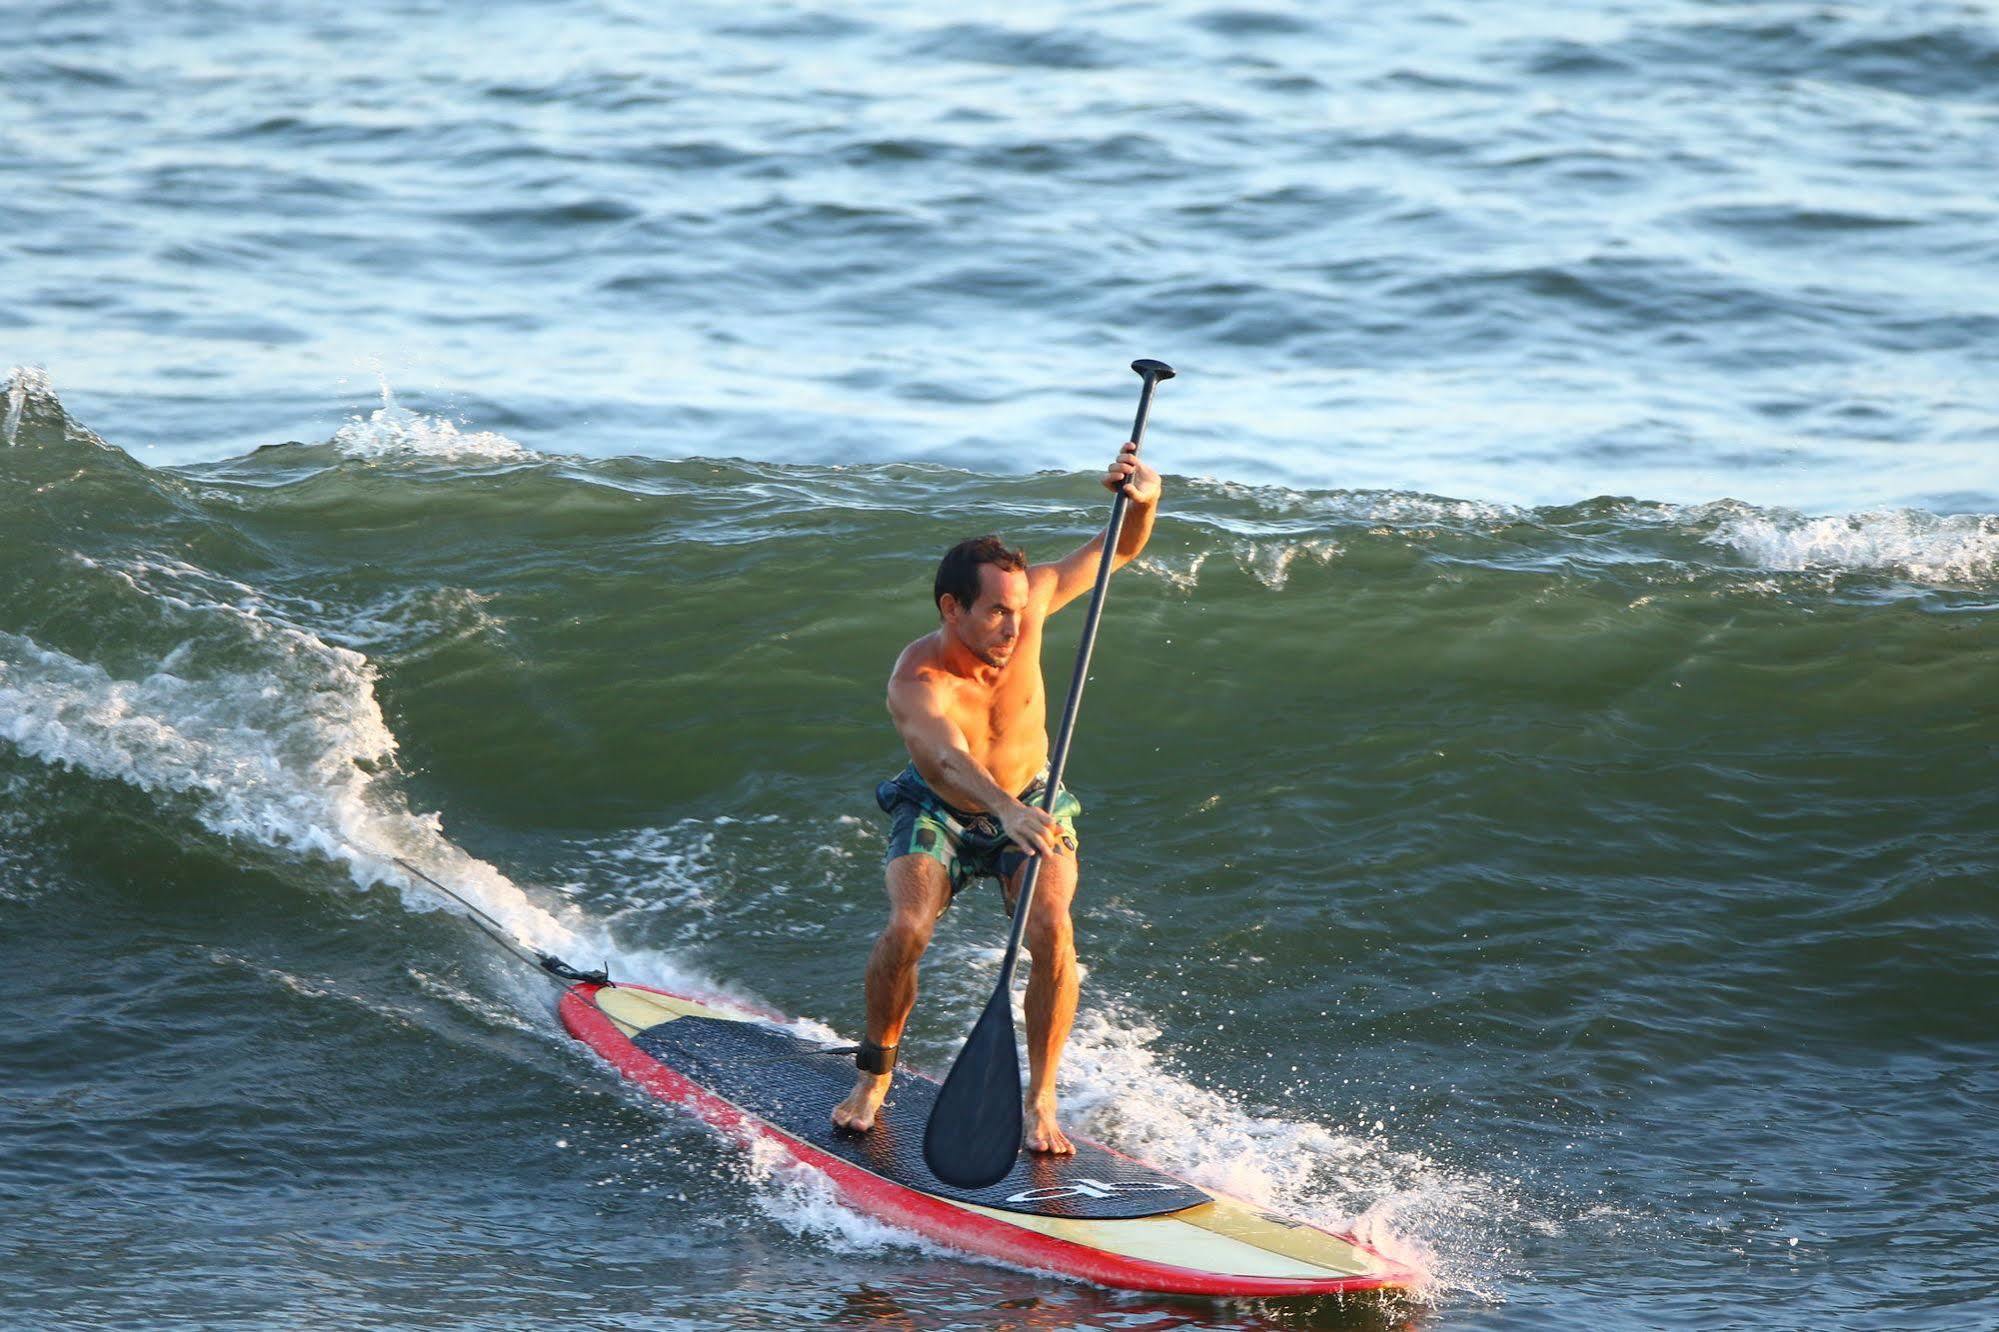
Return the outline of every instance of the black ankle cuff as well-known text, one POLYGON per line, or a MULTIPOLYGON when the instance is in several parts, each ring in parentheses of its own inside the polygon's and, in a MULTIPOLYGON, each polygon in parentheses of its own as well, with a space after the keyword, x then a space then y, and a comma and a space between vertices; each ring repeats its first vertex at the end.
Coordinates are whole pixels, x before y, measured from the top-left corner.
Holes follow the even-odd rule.
POLYGON ((882 1046, 864 1038, 855 1055, 855 1066, 862 1071, 877 1075, 887 1074, 894 1068, 897 1045, 882 1046))

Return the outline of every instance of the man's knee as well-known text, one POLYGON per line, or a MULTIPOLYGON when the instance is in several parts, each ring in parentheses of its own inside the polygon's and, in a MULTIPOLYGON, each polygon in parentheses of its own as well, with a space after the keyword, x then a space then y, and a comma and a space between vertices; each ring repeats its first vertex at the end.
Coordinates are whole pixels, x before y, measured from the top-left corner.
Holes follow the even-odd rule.
POLYGON ((1024 934, 1029 947, 1038 957, 1055 952, 1073 952, 1074 933, 1072 919, 1067 906, 1037 901, 1031 910, 1024 934))
POLYGON ((934 931, 935 917, 917 911, 895 910, 892 914, 881 936, 882 948, 898 962, 912 963, 919 959, 926 949, 934 931))

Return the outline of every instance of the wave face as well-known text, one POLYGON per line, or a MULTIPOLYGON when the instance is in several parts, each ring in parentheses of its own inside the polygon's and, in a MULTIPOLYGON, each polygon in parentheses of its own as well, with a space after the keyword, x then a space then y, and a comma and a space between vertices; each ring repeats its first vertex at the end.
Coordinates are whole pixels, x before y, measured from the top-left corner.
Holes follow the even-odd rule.
MULTIPOLYGON (((73 421, 41 375, 11 382, 0 501, 0 956, 10 976, 4 1235, 39 1302, 288 1326, 310 1316, 464 1318, 579 1299, 639 1317, 629 1264, 690 1323, 752 1327, 895 1306, 924 1324, 1030 1297, 1066 1326, 1150 1310, 915 1248, 625 1093, 553 1033, 544 988, 394 864, 409 859, 535 944, 632 979, 713 987, 854 1033, 859 966, 881 912, 874 782, 901 761, 879 697, 894 652, 926 629, 929 568, 951 539, 997 528, 1043 559, 1069 550, 1102 515, 1088 475, 985 476, 935 465, 828 466, 556 457, 390 404, 317 445, 289 444, 198 465, 150 469, 73 421), (138 1251, 124 1296, 85 1288, 138 1251), (220 1248, 256 1276, 195 1279, 220 1248), (479 1273, 410 1289, 409 1270, 479 1273)), ((1810 1321, 1973 1301, 1987 1265, 1996 926, 1992 910, 1999 519, 1901 510, 1814 517, 1731 502, 1686 507, 1613 498, 1535 508, 1397 492, 1296 490, 1176 478, 1146 556, 1115 581, 1070 773, 1087 809, 1080 930, 1089 975, 1065 1093, 1082 1128, 1203 1181, 1364 1231, 1428 1267, 1440 1323, 1547 1325, 1608 1302, 1612 1327, 1701 1318, 1777 1289, 1810 1321)), ((990 983, 1002 920, 983 893, 951 912, 930 959, 908 1057, 941 1067, 990 983)), ((1046 665, 1059 692, 1081 614, 1056 621, 1046 665)), ((1249 1324, 1169 1303, 1152 1314, 1201 1327, 1249 1324)))

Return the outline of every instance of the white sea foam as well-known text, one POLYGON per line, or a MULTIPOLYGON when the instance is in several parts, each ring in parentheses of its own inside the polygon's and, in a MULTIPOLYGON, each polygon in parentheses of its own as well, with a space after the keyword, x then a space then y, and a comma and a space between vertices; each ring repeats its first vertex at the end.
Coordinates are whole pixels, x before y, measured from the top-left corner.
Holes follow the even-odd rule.
POLYGON ((1783 509, 1760 509, 1727 501, 1691 512, 1691 521, 1718 521, 1706 540, 1731 549, 1759 567, 1781 571, 1848 570, 1890 570, 1922 584, 1978 583, 1999 576, 1999 516, 1975 514, 1941 516, 1913 509, 1881 510, 1813 518, 1783 509))
POLYGON ((1345 556, 1346 545, 1328 530, 1362 527, 1375 536, 1435 537, 1439 529, 1483 531, 1524 520, 1527 511, 1510 506, 1391 491, 1316 492, 1204 479, 1193 483, 1199 493, 1224 497, 1237 506, 1229 513, 1201 511, 1178 514, 1178 522, 1190 526, 1203 539, 1190 554, 1167 556, 1154 552, 1140 558, 1134 566, 1183 592, 1195 589, 1212 556, 1225 551, 1237 569, 1272 591, 1283 591, 1301 559, 1321 566, 1345 556))
POLYGON ((1200 549, 1185 557, 1142 557, 1132 566, 1142 573, 1158 577, 1178 592, 1191 592, 1199 586, 1202 572, 1218 549, 1226 549, 1236 568, 1273 592, 1284 590, 1299 559, 1324 566, 1338 559, 1346 550, 1340 542, 1329 538, 1300 537, 1234 538, 1222 546, 1200 549))
MULTIPOLYGON (((1820 516, 1726 500, 1692 507, 1623 500, 1608 514, 1636 527, 1690 529, 1708 544, 1761 569, 1777 572, 1889 572, 1926 585, 1984 583, 1999 577, 1999 514, 1942 515, 1906 508, 1820 516)), ((1500 525, 1537 522, 1531 511, 1498 505, 1388 492, 1319 494, 1206 482, 1208 490, 1251 503, 1259 513, 1253 518, 1198 516, 1190 521, 1210 539, 1190 556, 1141 558, 1137 567, 1184 591, 1194 589, 1213 550, 1228 550, 1238 568, 1273 591, 1284 589, 1300 558, 1327 564, 1346 553, 1341 542, 1323 531, 1324 524, 1365 524, 1370 535, 1432 537, 1442 528, 1485 533, 1500 525)))
POLYGON ((35 366, 16 366, 8 374, 5 414, 0 414, 0 445, 13 446, 16 442, 21 421, 28 402, 31 398, 53 398, 53 391, 48 375, 43 368, 35 366))
POLYGON ((614 958, 622 969, 670 984, 713 987, 670 955, 622 947, 602 929, 570 912, 561 920, 493 866, 462 851, 444 835, 440 815, 410 811, 393 781, 396 745, 374 693, 375 670, 366 658, 281 618, 256 591, 177 561, 155 560, 102 569, 127 582, 175 620, 188 637, 142 672, 122 676, 21 635, 0 630, 0 738, 31 758, 187 801, 192 819, 220 837, 341 866, 355 885, 395 887, 412 910, 437 909, 446 901, 394 864, 403 858, 438 879, 529 945, 587 964, 614 958))
POLYGON ((889 1245, 935 1254, 953 1253, 907 1230, 888 1225, 846 1205, 825 1173, 800 1163, 773 1142, 759 1138, 747 1147, 742 1158, 742 1170, 758 1208, 789 1233, 816 1241, 839 1252, 872 1255, 889 1245))
POLYGON ((1291 541, 1244 541, 1236 543, 1233 552, 1239 567, 1272 591, 1281 591, 1289 581, 1294 564, 1302 558, 1311 563, 1329 564, 1344 552, 1341 544, 1331 539, 1313 538, 1291 541))
POLYGON ((352 416, 334 434, 331 443, 348 457, 371 459, 417 456, 440 460, 510 462, 535 457, 533 451, 505 436, 491 431, 460 431, 459 424, 440 416, 425 415, 399 405, 385 379, 380 382, 383 405, 366 416, 352 416))
POLYGON ((1158 1029, 1114 1003, 1087 1005, 1079 1016, 1064 1062, 1061 1088, 1074 1128, 1206 1187, 1302 1217, 1332 1229, 1351 1232, 1383 1253, 1425 1274, 1425 1295, 1493 1300, 1515 1261, 1506 1233, 1539 1218, 1511 1182, 1458 1168, 1394 1141, 1386 1120, 1339 1128, 1259 1112, 1177 1073, 1157 1052, 1158 1029))
POLYGON ((1202 548, 1181 559, 1151 555, 1141 556, 1132 563, 1135 570, 1162 578, 1176 591, 1187 592, 1198 586, 1201 569, 1213 552, 1202 548))

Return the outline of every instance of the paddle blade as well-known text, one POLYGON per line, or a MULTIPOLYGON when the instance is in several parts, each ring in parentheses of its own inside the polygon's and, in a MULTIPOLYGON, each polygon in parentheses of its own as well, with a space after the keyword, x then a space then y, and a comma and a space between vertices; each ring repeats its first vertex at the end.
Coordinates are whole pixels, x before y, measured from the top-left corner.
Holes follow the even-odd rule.
POLYGON ((924 1156, 931 1173, 944 1182, 961 1189, 983 1189, 1002 1179, 1013 1167, 1022 1143, 1022 1098, 1014 1029, 1007 985, 999 985, 955 1061, 938 1094, 925 1129, 924 1156))

